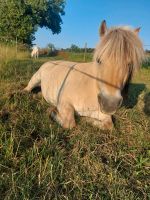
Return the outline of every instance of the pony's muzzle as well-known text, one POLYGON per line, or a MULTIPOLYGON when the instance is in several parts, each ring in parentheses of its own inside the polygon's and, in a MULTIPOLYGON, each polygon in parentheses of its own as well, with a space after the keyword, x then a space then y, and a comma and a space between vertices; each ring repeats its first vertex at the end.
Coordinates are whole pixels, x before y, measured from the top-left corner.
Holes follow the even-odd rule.
POLYGON ((123 96, 118 96, 116 97, 105 95, 101 93, 98 95, 98 99, 100 106, 101 111, 106 114, 114 114, 116 112, 117 108, 119 108, 121 106, 123 98, 121 97, 123 96))

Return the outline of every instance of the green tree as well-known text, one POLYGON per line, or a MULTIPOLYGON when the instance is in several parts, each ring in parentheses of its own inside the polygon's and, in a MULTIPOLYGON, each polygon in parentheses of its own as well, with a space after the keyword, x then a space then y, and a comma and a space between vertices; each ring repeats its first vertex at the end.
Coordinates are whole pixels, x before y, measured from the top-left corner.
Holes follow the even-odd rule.
POLYGON ((50 51, 51 52, 55 50, 55 48, 54 44, 50 43, 47 45, 47 47, 50 51))
POLYGON ((80 52, 80 49, 77 45, 73 44, 72 44, 70 48, 71 51, 74 52, 80 52))
POLYGON ((34 35, 38 28, 39 27, 45 27, 51 30, 53 34, 60 33, 61 29, 62 20, 60 15, 64 15, 64 12, 65 0, 0 0, 0 37, 2 38, 15 40, 17 38, 19 42, 30 44, 31 44, 34 39, 34 35))

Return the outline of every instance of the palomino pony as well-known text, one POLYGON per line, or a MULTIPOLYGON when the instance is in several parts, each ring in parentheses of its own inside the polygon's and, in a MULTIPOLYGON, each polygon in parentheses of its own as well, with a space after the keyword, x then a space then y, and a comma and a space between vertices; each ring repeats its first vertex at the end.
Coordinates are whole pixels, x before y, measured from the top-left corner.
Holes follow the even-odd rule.
POLYGON ((37 57, 38 59, 39 53, 39 48, 36 46, 34 46, 32 52, 31 53, 31 57, 36 59, 37 57))
POLYGON ((89 120, 95 125, 103 129, 110 129, 113 127, 112 116, 120 106, 123 100, 122 93, 125 88, 126 92, 134 71, 140 67, 144 54, 142 44, 138 36, 140 28, 134 29, 134 30, 128 27, 115 27, 107 29, 105 20, 103 21, 100 27, 100 32, 101 40, 95 49, 93 61, 88 63, 82 63, 63 61, 48 62, 42 65, 40 69, 35 73, 24 90, 29 92, 37 86, 41 86, 42 93, 46 101, 53 104, 57 109, 51 110, 51 117, 60 124, 63 128, 72 128, 76 126, 75 117, 74 118, 75 113, 89 120))

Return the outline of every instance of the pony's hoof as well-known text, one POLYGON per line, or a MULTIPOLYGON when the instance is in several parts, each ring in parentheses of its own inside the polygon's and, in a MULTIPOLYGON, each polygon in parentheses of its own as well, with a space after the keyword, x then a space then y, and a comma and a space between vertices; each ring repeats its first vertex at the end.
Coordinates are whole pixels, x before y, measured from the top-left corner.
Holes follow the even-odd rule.
POLYGON ((54 119, 57 113, 58 112, 56 107, 52 107, 48 108, 46 112, 51 119, 54 119))
POLYGON ((102 128, 104 129, 102 130, 108 130, 112 131, 114 127, 113 122, 112 121, 108 121, 104 123, 102 128))

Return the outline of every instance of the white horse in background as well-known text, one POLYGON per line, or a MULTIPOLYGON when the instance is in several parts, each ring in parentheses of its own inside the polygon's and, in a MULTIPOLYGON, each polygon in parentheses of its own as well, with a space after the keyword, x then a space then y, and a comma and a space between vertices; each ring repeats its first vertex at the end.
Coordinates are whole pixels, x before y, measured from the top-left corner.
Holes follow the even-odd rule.
POLYGON ((31 57, 36 59, 37 58, 39 57, 39 48, 36 46, 35 46, 32 48, 31 57))

